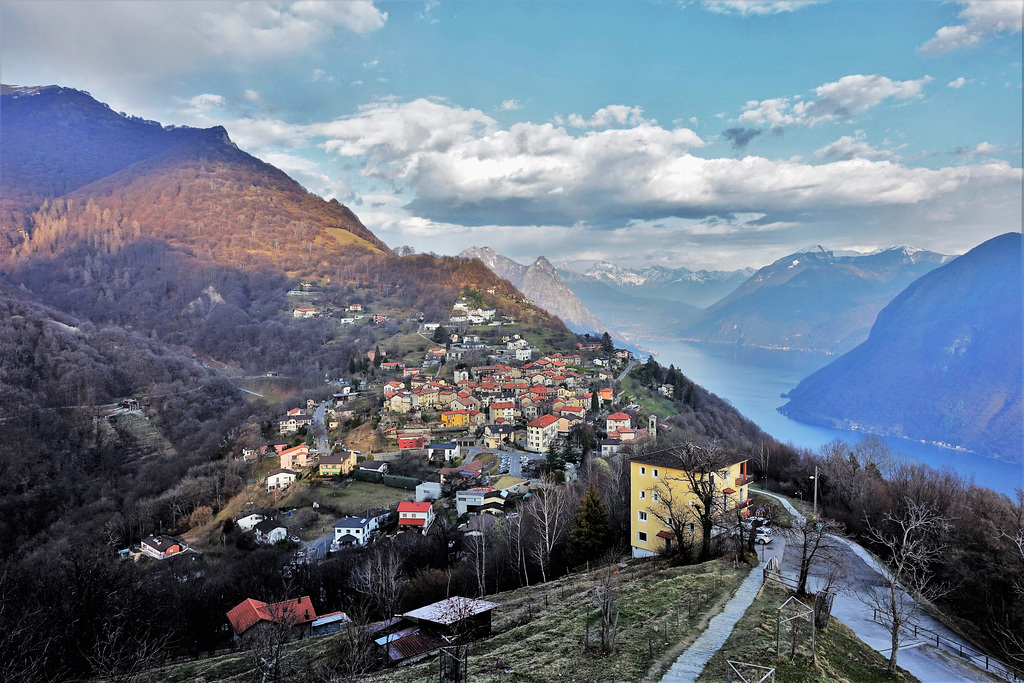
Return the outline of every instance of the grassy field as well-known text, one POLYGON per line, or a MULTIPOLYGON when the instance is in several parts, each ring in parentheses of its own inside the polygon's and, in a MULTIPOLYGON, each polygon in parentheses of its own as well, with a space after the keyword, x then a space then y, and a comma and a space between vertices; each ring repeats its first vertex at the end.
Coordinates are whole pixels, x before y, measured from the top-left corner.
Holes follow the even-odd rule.
POLYGON ((649 395, 647 389, 637 385, 628 375, 622 379, 620 386, 621 391, 630 396, 634 402, 640 405, 643 412, 655 414, 666 419, 679 413, 679 410, 675 408, 672 401, 665 397, 649 395))
POLYGON ((354 245, 364 247, 376 252, 381 252, 380 248, 376 246, 364 239, 342 228, 326 228, 326 231, 342 245, 354 245))
POLYGON ((340 486, 328 481, 322 485, 308 484, 298 488, 286 501, 287 505, 301 508, 311 506, 314 501, 319 503, 321 511, 356 512, 373 507, 387 508, 402 501, 414 499, 415 491, 389 487, 381 484, 354 480, 340 486))
MULTIPOLYGON (((809 642, 800 647, 806 654, 791 661, 784 656, 776 660, 776 616, 778 608, 792 594, 785 587, 769 581, 742 618, 725 644, 713 657, 697 681, 704 682, 720 681, 726 678, 727 659, 751 664, 776 667, 776 683, 803 682, 869 683, 919 680, 901 669, 892 676, 886 672, 887 660, 856 637, 851 630, 833 618, 827 629, 818 632, 816 639, 817 662, 813 664, 809 656, 809 642)), ((787 649, 783 641, 783 655, 787 649)))

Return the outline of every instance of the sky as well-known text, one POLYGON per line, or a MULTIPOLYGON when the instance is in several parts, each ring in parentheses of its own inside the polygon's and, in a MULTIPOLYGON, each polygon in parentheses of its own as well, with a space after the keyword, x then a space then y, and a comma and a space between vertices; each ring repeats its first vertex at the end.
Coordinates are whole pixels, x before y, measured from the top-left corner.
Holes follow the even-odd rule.
POLYGON ((386 243, 444 255, 486 245, 526 264, 539 256, 584 267, 599 259, 630 267, 654 266, 724 269, 761 266, 810 245, 863 251, 901 244, 959 254, 1000 233, 1022 230, 1022 0, 627 0, 475 1, 265 0, 0 0, 0 78, 5 84, 66 86, 85 90, 114 109, 170 125, 225 126, 236 145, 287 172, 312 192, 345 203, 386 243))

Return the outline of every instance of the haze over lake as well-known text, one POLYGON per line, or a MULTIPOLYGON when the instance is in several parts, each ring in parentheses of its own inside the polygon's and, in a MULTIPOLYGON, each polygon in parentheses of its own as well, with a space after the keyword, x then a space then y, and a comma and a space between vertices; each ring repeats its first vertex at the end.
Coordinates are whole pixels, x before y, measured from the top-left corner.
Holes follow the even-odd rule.
MULTIPOLYGON (((729 345, 717 345, 678 341, 644 341, 644 347, 657 353, 658 362, 666 366, 673 364, 692 380, 728 401, 744 415, 780 441, 814 449, 838 437, 853 444, 863 438, 861 433, 821 427, 792 420, 776 410, 787 401, 781 395, 794 387, 805 377, 830 362, 833 357, 822 354, 770 350, 729 345)), ((894 451, 912 459, 938 468, 949 467, 965 477, 973 477, 976 483, 1013 497, 1015 488, 1024 488, 1024 466, 905 439, 884 437, 894 451)))

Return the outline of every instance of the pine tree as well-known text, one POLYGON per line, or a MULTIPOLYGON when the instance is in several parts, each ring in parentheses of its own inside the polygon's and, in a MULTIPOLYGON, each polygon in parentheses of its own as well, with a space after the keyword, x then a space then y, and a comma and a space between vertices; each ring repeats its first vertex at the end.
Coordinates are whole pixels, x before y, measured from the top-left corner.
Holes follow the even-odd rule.
POLYGON ((567 551, 570 563, 575 566, 599 558, 608 548, 610 536, 610 528, 606 509, 594 485, 590 484, 587 489, 569 532, 567 551))

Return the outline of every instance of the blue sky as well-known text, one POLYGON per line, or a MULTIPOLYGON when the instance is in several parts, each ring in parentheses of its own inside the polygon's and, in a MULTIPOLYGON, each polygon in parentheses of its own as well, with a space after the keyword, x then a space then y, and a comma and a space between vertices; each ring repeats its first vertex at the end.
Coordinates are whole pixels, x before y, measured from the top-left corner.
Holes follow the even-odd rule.
POLYGON ((759 266, 809 244, 862 249, 905 244, 959 254, 989 237, 1021 227, 1021 22, 1024 0, 886 1, 716 0, 681 2, 506 2, 232 1, 117 2, 9 0, 0 3, 0 75, 5 83, 30 85, 55 83, 87 90, 117 110, 175 125, 224 125, 239 146, 288 172, 313 192, 345 202, 388 244, 447 254, 485 244, 526 263, 541 254, 558 261, 725 268, 759 266))

